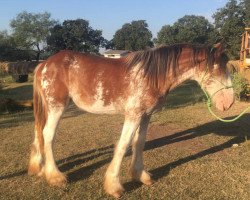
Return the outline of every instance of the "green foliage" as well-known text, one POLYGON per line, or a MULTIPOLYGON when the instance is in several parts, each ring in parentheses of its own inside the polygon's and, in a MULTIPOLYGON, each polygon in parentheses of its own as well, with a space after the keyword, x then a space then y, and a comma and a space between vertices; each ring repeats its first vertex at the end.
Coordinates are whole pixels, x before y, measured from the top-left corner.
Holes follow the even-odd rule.
POLYGON ((26 60, 30 60, 34 58, 35 58, 34 51, 30 50, 22 50, 18 49, 17 45, 13 37, 12 36, 7 34, 7 31, 0 31, 0 61, 11 61, 26 60))
POLYGON ((10 25, 12 29, 13 33, 13 37, 18 47, 23 50, 32 50, 36 49, 37 53, 37 60, 39 60, 40 54, 41 53, 44 46, 45 46, 46 38, 49 34, 49 30, 57 23, 55 20, 51 19, 51 15, 47 12, 35 14, 24 11, 18 14, 15 19, 11 20, 10 25))
POLYGON ((93 52, 98 53, 100 46, 101 48, 104 44, 105 40, 102 36, 102 31, 100 30, 94 30, 90 25, 89 27, 89 22, 83 19, 79 19, 75 20, 67 20, 62 23, 64 24, 58 24, 54 26, 51 30, 51 34, 47 37, 48 49, 53 52, 56 52, 60 50, 65 49, 73 50, 83 52, 93 52))
POLYGON ((163 26, 159 32, 158 33, 156 43, 159 45, 164 44, 168 45, 176 43, 189 43, 200 44, 215 43, 219 38, 219 34, 215 30, 212 24, 206 19, 202 16, 188 15, 186 15, 173 24, 173 26, 167 25, 163 26))
POLYGON ((145 48, 154 46, 151 40, 152 38, 152 34, 150 30, 148 29, 148 25, 145 20, 139 20, 137 21, 132 21, 131 23, 127 23, 123 25, 121 29, 117 30, 112 40, 114 45, 115 49, 129 50, 133 51, 145 49, 145 48))
POLYGON ((13 49, 13 44, 11 38, 8 36, 7 31, 0 31, 0 60, 6 60, 6 58, 8 59, 9 57, 8 52, 13 49))
POLYGON ((250 1, 248 0, 242 0, 241 5, 243 7, 243 11, 245 15, 244 18, 246 27, 250 27, 250 1))
POLYGON ((231 0, 222 8, 217 10, 217 11, 213 16, 213 17, 215 21, 215 25, 216 29, 220 32, 220 34, 223 38, 226 45, 226 52, 230 58, 231 59, 238 59, 240 50, 241 38, 245 26, 244 19, 245 14, 244 11, 244 7, 243 9, 244 4, 238 4, 237 0, 231 0))
POLYGON ((248 88, 248 84, 247 80, 239 73, 237 72, 232 75, 232 82, 235 94, 236 99, 241 100, 242 98, 246 98, 246 95, 249 93, 248 88))

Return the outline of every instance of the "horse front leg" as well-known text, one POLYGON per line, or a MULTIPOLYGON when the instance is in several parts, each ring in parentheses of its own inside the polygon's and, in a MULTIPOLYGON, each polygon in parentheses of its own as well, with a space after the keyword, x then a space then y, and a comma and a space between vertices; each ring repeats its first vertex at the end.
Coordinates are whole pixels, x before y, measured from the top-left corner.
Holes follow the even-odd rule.
POLYGON ((119 173, 121 165, 122 160, 126 152, 128 147, 130 144, 134 134, 140 123, 141 117, 132 118, 130 117, 126 117, 125 115, 125 121, 123 127, 121 136, 115 150, 113 159, 112 160, 106 172, 104 184, 105 191, 109 194, 117 198, 119 198, 122 194, 124 190, 123 187, 120 182, 119 177, 119 173))
POLYGON ((133 139, 132 146, 132 159, 131 163, 130 170, 129 170, 133 180, 136 180, 141 182, 146 185, 151 185, 153 182, 149 173, 144 169, 143 158, 143 151, 145 144, 147 130, 151 115, 144 115, 142 119, 140 125, 137 130, 135 135, 133 139))

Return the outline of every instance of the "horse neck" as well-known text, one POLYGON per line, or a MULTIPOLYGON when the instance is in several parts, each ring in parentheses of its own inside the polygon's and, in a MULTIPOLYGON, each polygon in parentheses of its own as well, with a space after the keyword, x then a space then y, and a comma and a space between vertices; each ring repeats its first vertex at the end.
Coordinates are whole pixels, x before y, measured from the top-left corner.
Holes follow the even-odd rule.
POLYGON ((195 67, 193 67, 187 70, 179 70, 175 75, 170 82, 169 90, 171 91, 172 90, 183 83, 184 82, 188 80, 195 80, 196 71, 195 67))

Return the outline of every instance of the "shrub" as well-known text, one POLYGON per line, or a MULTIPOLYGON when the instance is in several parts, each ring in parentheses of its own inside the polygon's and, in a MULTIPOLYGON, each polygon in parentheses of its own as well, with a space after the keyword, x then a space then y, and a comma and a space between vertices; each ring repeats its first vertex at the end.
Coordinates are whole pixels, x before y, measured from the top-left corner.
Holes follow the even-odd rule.
POLYGON ((249 94, 248 86, 248 82, 244 76, 238 72, 235 72, 232 76, 232 82, 235 94, 236 99, 240 100, 248 98, 247 97, 248 92, 249 94))

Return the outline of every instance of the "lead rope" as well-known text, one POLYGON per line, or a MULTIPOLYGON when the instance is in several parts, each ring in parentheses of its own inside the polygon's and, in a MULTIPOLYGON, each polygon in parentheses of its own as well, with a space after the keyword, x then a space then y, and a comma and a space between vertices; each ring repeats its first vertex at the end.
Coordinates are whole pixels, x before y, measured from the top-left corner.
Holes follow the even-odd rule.
MULTIPOLYGON (((229 119, 223 119, 214 113, 212 109, 212 102, 211 98, 208 94, 203 88, 202 86, 201 88, 205 95, 207 99, 207 107, 209 111, 211 114, 212 115, 217 119, 220 121, 227 123, 233 122, 239 119, 249 110, 250 110, 250 106, 248 107, 244 110, 237 116, 235 118, 229 119)), ((231 86, 232 87, 227 86, 227 87, 222 88, 219 90, 226 89, 233 87, 231 86)), ((218 91, 216 93, 219 91, 218 89, 218 91)))

